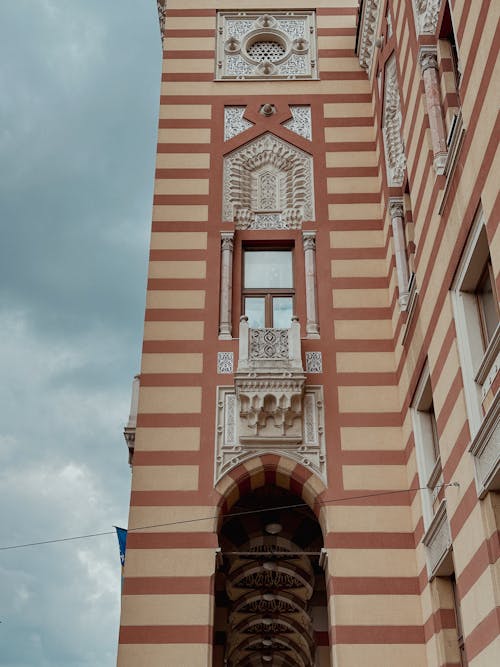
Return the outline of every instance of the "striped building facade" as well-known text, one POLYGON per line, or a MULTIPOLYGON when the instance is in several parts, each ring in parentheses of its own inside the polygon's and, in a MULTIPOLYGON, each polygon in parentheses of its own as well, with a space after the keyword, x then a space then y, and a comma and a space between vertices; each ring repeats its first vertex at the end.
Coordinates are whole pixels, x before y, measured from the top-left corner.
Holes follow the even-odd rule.
POLYGON ((275 665, 370 667, 491 667, 500 661, 500 553, 499 316, 500 270, 498 118, 499 3, 492 0, 281 0, 270 3, 256 0, 159 0, 163 63, 156 174, 142 361, 126 435, 133 471, 118 657, 118 667, 275 665))

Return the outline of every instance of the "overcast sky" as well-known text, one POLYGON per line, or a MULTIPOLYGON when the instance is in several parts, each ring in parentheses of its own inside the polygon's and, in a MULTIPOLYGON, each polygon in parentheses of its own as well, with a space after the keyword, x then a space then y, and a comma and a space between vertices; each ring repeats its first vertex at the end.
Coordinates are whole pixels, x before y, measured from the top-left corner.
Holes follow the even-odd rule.
MULTIPOLYGON (((143 320, 147 250, 150 225, 161 61, 161 49, 155 0, 0 0, 0 476, 0 546, 108 530, 127 521, 130 473, 122 430, 128 415, 132 376, 138 371, 143 320)), ((107 667, 115 664, 119 617, 120 562, 115 535, 72 542, 0 552, 0 666, 5 667, 107 667)))

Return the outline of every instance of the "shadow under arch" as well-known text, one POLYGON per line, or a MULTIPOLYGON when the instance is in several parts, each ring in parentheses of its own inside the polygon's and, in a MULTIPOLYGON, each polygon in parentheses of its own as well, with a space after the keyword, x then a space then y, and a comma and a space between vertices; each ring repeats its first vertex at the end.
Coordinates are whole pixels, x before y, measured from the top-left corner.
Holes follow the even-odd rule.
POLYGON ((220 549, 218 569, 215 578, 214 638, 213 667, 260 667, 265 663, 275 667, 290 665, 309 667, 329 664, 328 610, 325 577, 322 566, 323 532, 320 522, 321 498, 327 488, 316 475, 288 457, 275 454, 257 455, 231 471, 217 483, 220 514, 218 533, 220 549))

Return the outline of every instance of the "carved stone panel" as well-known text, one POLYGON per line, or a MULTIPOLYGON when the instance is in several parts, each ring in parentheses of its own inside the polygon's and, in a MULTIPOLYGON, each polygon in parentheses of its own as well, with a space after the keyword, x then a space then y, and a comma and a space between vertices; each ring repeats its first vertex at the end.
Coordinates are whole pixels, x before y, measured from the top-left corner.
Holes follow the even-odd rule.
POLYGON ((325 442, 323 392, 322 386, 305 386, 302 398, 302 416, 300 432, 291 439, 284 438, 279 442, 280 438, 274 435, 268 439, 264 437, 247 442, 241 431, 240 404, 234 385, 217 387, 216 430, 215 484, 227 472, 254 456, 265 453, 274 453, 286 456, 310 469, 326 483, 326 449, 325 442))
POLYGON ((417 26, 419 33, 422 34, 434 35, 436 31, 439 15, 441 0, 413 0, 415 14, 417 26))
POLYGON ((229 374, 233 373, 233 360, 234 356, 233 352, 217 352, 217 374, 229 374))
POLYGON ((305 353, 306 361, 306 373, 322 373, 322 353, 317 351, 311 351, 305 353))
POLYGON ((358 52, 360 65, 364 70, 371 71, 379 21, 381 0, 367 0, 363 3, 362 14, 360 18, 359 43, 358 52))
POLYGON ((223 217, 225 221, 236 222, 236 229, 296 229, 301 227, 303 221, 314 220, 314 187, 312 157, 299 149, 269 133, 266 133, 226 156, 224 160, 224 186, 223 217))
POLYGON ((312 131, 311 108, 309 105, 291 105, 290 110, 293 118, 283 123, 284 127, 308 140, 312 140, 312 131))
POLYGON ((227 141, 240 134, 253 126, 253 123, 243 118, 246 107, 244 106, 226 106, 224 109, 224 140, 227 141))
POLYGON ((273 79, 306 79, 317 78, 315 11, 307 11, 273 12, 269 14, 247 10, 247 12, 219 12, 217 30, 217 65, 216 78, 220 80, 273 79))
POLYGON ((383 124, 383 133, 386 164, 388 183, 389 186, 401 186, 403 182, 406 165, 406 160, 402 135, 402 118, 400 96, 397 75, 396 57, 392 56, 386 63, 385 72, 384 99, 383 124))

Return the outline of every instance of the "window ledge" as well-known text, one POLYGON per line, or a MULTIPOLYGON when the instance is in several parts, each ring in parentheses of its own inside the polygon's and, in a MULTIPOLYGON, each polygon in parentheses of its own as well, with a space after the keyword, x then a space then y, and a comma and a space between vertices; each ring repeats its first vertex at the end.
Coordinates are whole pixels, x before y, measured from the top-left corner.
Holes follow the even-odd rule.
POLYGON ((442 500, 429 526, 422 539, 423 544, 427 547, 427 561, 429 580, 437 576, 448 576, 453 572, 452 547, 451 533, 446 510, 446 500, 442 500))
POLYGON ((479 498, 483 498, 489 491, 500 491, 500 396, 497 394, 478 431, 472 441, 469 451, 474 456, 476 472, 476 480, 479 498))

